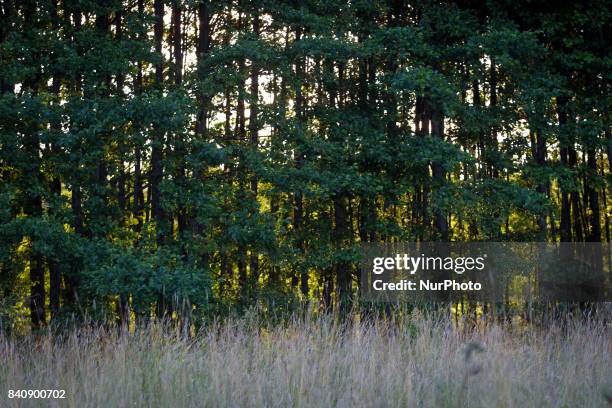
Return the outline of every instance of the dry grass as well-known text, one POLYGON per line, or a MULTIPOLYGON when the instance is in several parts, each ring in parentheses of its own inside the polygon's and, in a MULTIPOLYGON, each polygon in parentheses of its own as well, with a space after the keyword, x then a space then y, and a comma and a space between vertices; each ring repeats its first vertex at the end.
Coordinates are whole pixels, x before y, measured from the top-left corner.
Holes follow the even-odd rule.
POLYGON ((496 327, 464 336, 448 324, 424 319, 407 320, 392 326, 381 321, 370 325, 355 325, 344 332, 330 319, 312 318, 265 330, 244 321, 227 322, 204 331, 194 339, 187 340, 156 327, 121 337, 101 329, 80 330, 60 340, 49 335, 36 339, 10 340, 0 338, 0 406, 123 407, 135 406, 168 407, 529 407, 606 407, 612 369, 610 331, 601 325, 574 324, 565 329, 532 330, 518 334, 496 327), (67 399, 59 401, 39 400, 19 401, 6 399, 8 389, 66 389, 67 399))

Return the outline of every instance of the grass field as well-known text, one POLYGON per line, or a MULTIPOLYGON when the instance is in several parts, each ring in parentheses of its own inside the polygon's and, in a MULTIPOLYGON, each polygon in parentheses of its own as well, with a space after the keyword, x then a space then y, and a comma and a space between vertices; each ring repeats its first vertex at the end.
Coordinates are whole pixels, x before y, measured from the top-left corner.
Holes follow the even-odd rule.
POLYGON ((366 325, 356 324, 344 330, 329 318, 309 318, 266 329, 243 320, 214 325, 188 340, 156 326, 127 335, 101 329, 80 329, 60 339, 49 334, 35 338, 0 339, 0 406, 121 407, 401 407, 607 407, 612 389, 612 343, 609 328, 594 324, 578 323, 562 328, 520 330, 492 327, 467 334, 447 323, 418 318, 390 324, 381 321, 366 325), (65 389, 65 400, 8 400, 8 389, 65 389))

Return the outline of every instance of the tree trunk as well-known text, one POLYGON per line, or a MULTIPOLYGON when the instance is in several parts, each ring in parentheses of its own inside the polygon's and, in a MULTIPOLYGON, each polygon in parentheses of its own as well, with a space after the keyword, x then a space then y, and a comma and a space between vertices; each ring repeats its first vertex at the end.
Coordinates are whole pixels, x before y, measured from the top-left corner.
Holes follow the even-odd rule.
MULTIPOLYGON (((571 206, 571 213, 573 221, 574 240, 578 242, 584 241, 583 227, 579 191, 573 189, 570 194, 571 206)), ((577 153, 572 143, 568 148, 568 163, 570 169, 575 169, 577 165, 577 153)))
MULTIPOLYGON (((448 223, 446 213, 440 209, 435 209, 434 213, 436 229, 440 239, 445 242, 449 239, 448 223)), ((444 119, 441 112, 438 110, 433 110, 431 123, 432 129, 432 136, 444 140, 444 119)), ((446 172, 440 163, 432 161, 433 179, 435 186, 439 189, 444 186, 446 178, 446 172)))
MULTIPOLYGON (((252 61, 251 71, 250 98, 251 96, 250 111, 249 126, 250 142, 255 153, 258 149, 258 131, 259 127, 258 118, 259 73, 259 69, 256 61, 252 61)), ((259 255, 256 248, 252 248, 250 259, 250 272, 255 286, 259 278, 259 255)), ((258 179, 255 173, 251 177, 251 191, 255 202, 254 206, 256 212, 259 204, 257 202, 258 192, 258 179)), ((256 38, 259 38, 260 26, 260 20, 258 12, 256 10, 253 17, 252 30, 256 38)))
MULTIPOLYGON (((586 193, 589 199, 590 215, 590 227, 589 242, 601 242, 601 229, 600 212, 598 192, 593 186, 596 183, 588 182, 587 184, 586 193)), ((597 175, 597 163, 595 149, 590 149, 587 153, 587 164, 589 171, 589 178, 595 178, 597 175)))
MULTIPOLYGON (((50 256, 48 259, 50 285, 49 288, 49 305, 52 319, 57 317, 59 312, 60 307, 61 281, 62 277, 60 261, 54 256, 50 256)), ((57 203, 56 206, 59 206, 61 201, 61 193, 62 187, 59 175, 54 175, 50 184, 50 189, 57 203)), ((54 77, 52 84, 52 93, 55 97, 57 102, 59 100, 60 83, 59 78, 54 77)), ((57 121, 51 122, 51 127, 58 135, 61 131, 61 125, 57 121)), ((54 143, 51 148, 53 154, 59 154, 59 147, 54 143)), ((53 213, 59 213, 58 208, 53 208, 53 213)))
MULTIPOLYGON (((345 260, 336 261, 335 267, 338 310, 341 316, 347 316, 351 306, 352 280, 350 268, 349 264, 345 260)), ((346 199, 340 196, 336 196, 333 201, 334 209, 334 240, 336 244, 336 251, 338 255, 343 250, 348 237, 347 206, 346 199)))
MULTIPOLYGON (((159 128, 159 124, 154 124, 151 157, 150 185, 151 195, 151 215, 155 223, 156 233, 156 239, 158 247, 163 246, 166 238, 167 228, 164 211, 161 202, 161 194, 160 185, 163 179, 163 151, 164 137, 163 133, 159 128)), ((154 27, 154 35, 155 51, 158 56, 159 60, 155 65, 155 84, 156 88, 160 93, 163 89, 163 56, 162 52, 163 34, 164 3, 163 0, 154 0, 154 14, 155 18, 154 27)), ((157 319, 164 317, 168 305, 165 298, 164 287, 157 295, 157 319)))
MULTIPOLYGON (((303 225, 304 221, 303 198, 303 191, 299 189, 293 193, 293 223, 297 240, 297 248, 301 256, 300 265, 304 262, 303 258, 305 253, 303 225)), ((304 74, 304 60, 300 57, 296 62, 295 68, 297 79, 295 105, 295 111, 298 127, 298 133, 303 132, 303 118, 304 100, 302 92, 302 82, 304 74)), ((301 265, 298 269, 298 274, 302 296, 306 299, 308 295, 309 291, 308 272, 301 265)), ((298 141, 295 153, 295 168, 302 169, 304 162, 304 155, 298 141)), ((301 40, 302 28, 296 28, 296 42, 301 40)))
MULTIPOLYGON (((569 135, 567 129, 567 99, 563 96, 559 96, 557 99, 557 111, 559 124, 560 154, 561 165, 567 169, 569 166, 569 139, 569 135)), ((572 240, 571 221, 571 212, 570 193, 566 187, 561 186, 561 201, 560 238, 561 242, 569 242, 572 240)))
MULTIPOLYGON (((153 133, 153 137, 151 159, 150 185, 151 193, 151 208, 152 218, 156 223, 157 241, 158 245, 163 245, 165 238, 165 215, 161 203, 161 194, 160 187, 163 177, 163 135, 157 124, 153 133)), ((157 89, 161 91, 163 87, 163 58, 162 51, 163 29, 164 5, 163 0, 154 0, 154 7, 155 18, 154 29, 155 51, 160 59, 155 65, 155 84, 157 89)))
MULTIPOLYGON (((182 1, 176 0, 172 4, 172 9, 171 22, 172 28, 171 45, 173 53, 173 69, 174 83, 178 89, 182 84, 183 76, 183 55, 182 32, 182 1)), ((187 154, 184 137, 180 132, 175 135, 175 142, 174 151, 176 163, 176 167, 174 175, 176 182, 180 188, 184 188, 186 177, 186 169, 185 158, 187 154)), ((180 243, 188 226, 187 217, 187 210, 183 201, 184 200, 180 200, 177 205, 176 216, 178 228, 177 239, 180 243)), ((184 247, 180 250, 184 253, 185 251, 184 247)))
MULTIPOLYGON (((209 52, 211 40, 210 25, 210 14, 207 0, 203 0, 198 3, 197 9, 198 23, 198 36, 196 52, 198 65, 197 70, 198 80, 203 81, 206 75, 203 64, 203 60, 209 52)), ((201 88, 198 93, 198 112, 196 126, 196 134, 203 138, 204 138, 207 127, 207 99, 204 92, 201 88)))
MULTIPOLYGON (((30 218, 39 218, 43 216, 42 199, 38 189, 42 185, 43 179, 41 172, 39 154, 40 143, 37 129, 31 128, 29 134, 25 136, 24 146, 30 157, 30 162, 25 173, 29 182, 34 184, 34 188, 30 191, 26 193, 24 209, 25 215, 30 218)), ((29 264, 30 284, 30 296, 29 303, 31 322, 34 329, 38 328, 45 324, 46 319, 45 312, 45 297, 44 266, 43 257, 39 254, 35 252, 33 244, 37 237, 30 237, 31 249, 29 264)), ((32 92, 36 92, 35 88, 32 92)))
MULTIPOLYGON (((536 164, 540 169, 546 166, 546 141, 541 130, 538 129, 529 133, 530 135, 532 147, 532 152, 536 164)), ((544 211, 537 216, 537 220, 540 238, 541 241, 546 241, 547 235, 547 217, 544 211)), ((536 183, 536 191, 546 197, 548 189, 548 183, 539 179, 536 183)))

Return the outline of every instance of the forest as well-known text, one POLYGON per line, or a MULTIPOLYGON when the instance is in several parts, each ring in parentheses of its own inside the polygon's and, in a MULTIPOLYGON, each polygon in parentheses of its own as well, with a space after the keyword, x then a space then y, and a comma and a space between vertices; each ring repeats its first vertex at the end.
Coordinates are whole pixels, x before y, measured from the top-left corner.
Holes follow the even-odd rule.
POLYGON ((22 333, 80 320, 135 325, 168 319, 189 329, 220 316, 256 314, 271 317, 288 315, 308 304, 317 311, 344 314, 359 308, 358 269, 361 243, 449 241, 570 242, 610 242, 612 143, 610 120, 611 15, 610 2, 496 1, 302 0, 0 0, 0 333, 22 333))

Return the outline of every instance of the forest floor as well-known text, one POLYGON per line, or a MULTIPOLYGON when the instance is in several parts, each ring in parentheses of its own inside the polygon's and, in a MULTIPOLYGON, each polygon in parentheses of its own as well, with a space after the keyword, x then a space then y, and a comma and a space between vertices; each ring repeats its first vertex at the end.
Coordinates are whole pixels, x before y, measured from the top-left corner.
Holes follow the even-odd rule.
POLYGON ((385 321, 341 327, 331 318, 307 318, 269 327, 243 319, 213 325, 188 339, 158 325, 119 336, 116 330, 80 329, 61 336, 46 334, 17 338, 0 337, 0 406, 117 407, 491 407, 608 407, 612 398, 612 338, 609 327, 592 323, 572 323, 564 327, 531 328, 519 330, 494 326, 466 333, 447 322, 415 317, 390 324, 385 321), (7 399, 10 389, 65 389, 65 399, 7 399))

